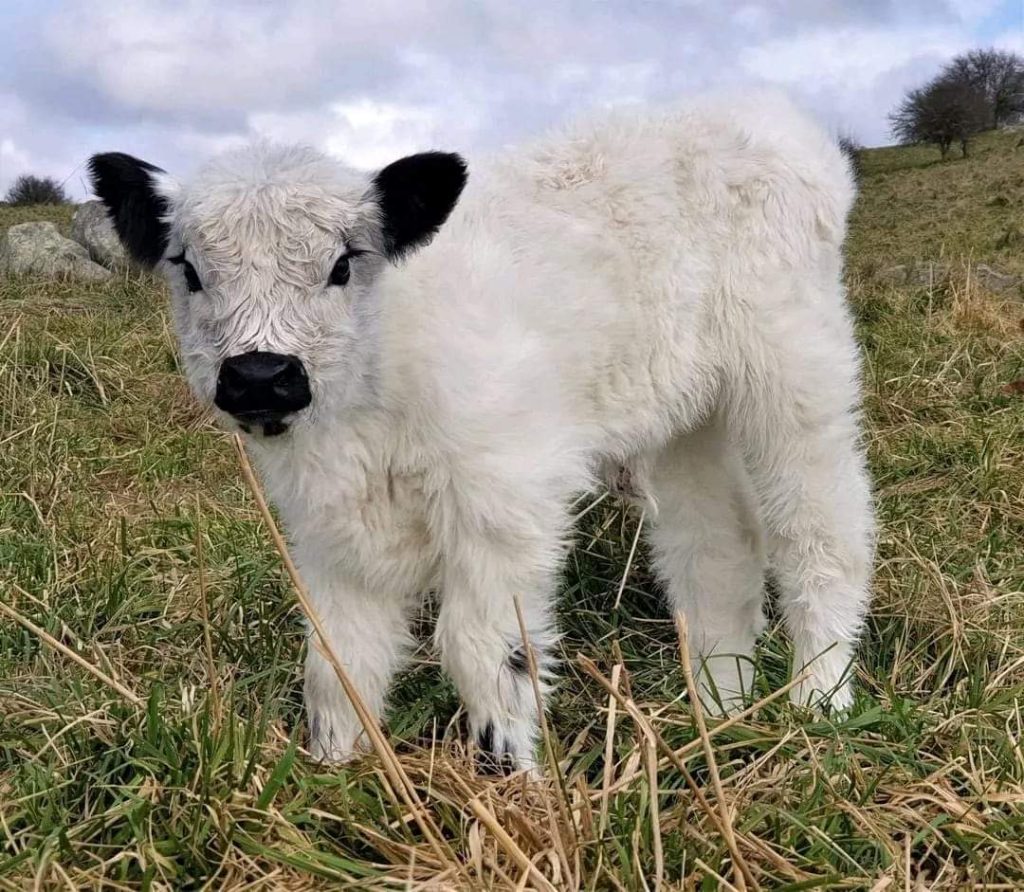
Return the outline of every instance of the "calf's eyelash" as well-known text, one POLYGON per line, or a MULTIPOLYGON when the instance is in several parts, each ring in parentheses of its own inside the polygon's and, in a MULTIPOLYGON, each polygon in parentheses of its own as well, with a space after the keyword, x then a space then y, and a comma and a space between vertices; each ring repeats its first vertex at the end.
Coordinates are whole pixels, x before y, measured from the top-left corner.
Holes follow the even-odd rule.
POLYGON ((167 258, 168 262, 180 266, 184 267, 187 290, 191 293, 196 293, 205 289, 203 285, 191 263, 185 257, 185 249, 183 248, 180 254, 167 258))

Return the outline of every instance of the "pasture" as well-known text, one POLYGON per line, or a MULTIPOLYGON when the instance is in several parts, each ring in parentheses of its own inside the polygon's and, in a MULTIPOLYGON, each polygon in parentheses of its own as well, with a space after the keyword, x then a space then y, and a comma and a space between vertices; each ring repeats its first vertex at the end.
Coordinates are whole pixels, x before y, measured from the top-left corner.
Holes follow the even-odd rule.
MULTIPOLYGON (((453 688, 441 675, 429 643, 430 611, 425 609, 415 666, 397 683, 386 719, 387 734, 423 809, 410 807, 376 755, 344 768, 318 766, 304 758, 300 655, 306 641, 291 586, 240 474, 231 442, 193 405, 178 370, 162 287, 135 273, 98 286, 0 280, 0 888, 513 888, 612 889, 817 888, 1020 888, 1024 874, 1024 288, 996 286, 979 266, 1024 279, 1024 148, 1020 131, 980 136, 970 158, 941 163, 931 148, 868 149, 848 243, 847 280, 864 356, 866 434, 881 527, 874 603, 861 651, 855 709, 841 721, 816 718, 770 696, 787 681, 789 646, 774 623, 759 653, 758 709, 702 739, 686 700, 675 630, 635 545, 639 517, 602 492, 580 496, 578 531, 562 585, 560 680, 547 721, 555 775, 537 783, 475 774, 453 688), (609 694, 577 658, 581 653, 632 699, 609 712, 609 694), (82 665, 43 640, 47 636, 79 656, 82 665)), ((70 222, 68 209, 0 208, 0 228, 32 218, 70 222)))

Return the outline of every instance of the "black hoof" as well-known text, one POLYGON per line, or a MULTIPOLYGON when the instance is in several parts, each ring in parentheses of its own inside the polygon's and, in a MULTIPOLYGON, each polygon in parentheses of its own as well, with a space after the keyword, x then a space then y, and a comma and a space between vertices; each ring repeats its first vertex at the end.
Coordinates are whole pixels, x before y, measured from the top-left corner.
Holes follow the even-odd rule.
POLYGON ((516 766, 511 754, 503 749, 500 751, 495 747, 493 727, 489 722, 477 736, 477 751, 475 755, 475 761, 478 773, 497 776, 508 775, 515 771, 516 766))

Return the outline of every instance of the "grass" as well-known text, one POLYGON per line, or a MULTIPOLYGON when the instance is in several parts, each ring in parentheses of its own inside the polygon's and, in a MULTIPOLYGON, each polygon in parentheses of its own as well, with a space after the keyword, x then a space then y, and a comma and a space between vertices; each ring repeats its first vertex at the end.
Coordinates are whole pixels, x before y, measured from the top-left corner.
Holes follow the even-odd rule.
POLYGON ((42 221, 54 223, 64 235, 69 236, 75 205, 9 205, 5 203, 0 203, 0 232, 9 226, 29 222, 37 222, 42 221))
MULTIPOLYGON (((56 651, 6 612, 0 614, 0 888, 490 888, 523 882, 539 888, 652 889, 661 870, 666 889, 727 889, 719 880, 765 888, 1019 888, 1024 881, 1024 399, 1010 384, 1024 378, 1024 305, 1019 294, 988 294, 970 274, 975 263, 1024 274, 1017 224, 1024 204, 1024 155, 1012 133, 979 139, 973 158, 940 164, 918 149, 870 149, 849 243, 848 279, 865 353, 867 435, 881 527, 874 605, 861 656, 856 707, 844 722, 817 720, 773 699, 741 722, 709 733, 723 793, 716 797, 707 756, 686 701, 675 636, 640 553, 613 610, 637 520, 607 498, 583 516, 561 597, 564 668, 549 720, 560 769, 556 783, 478 777, 467 757, 457 699, 426 642, 394 692, 387 733, 444 843, 434 850, 375 756, 344 768, 323 768, 304 759, 301 679, 302 625, 289 584, 237 469, 230 443, 194 409, 178 372, 160 288, 142 276, 89 286, 0 281, 0 602, 82 657, 120 690, 56 651), (933 288, 893 285, 877 274, 888 265, 941 258, 953 265, 950 279, 933 288), (619 672, 637 707, 609 718, 607 692, 576 660, 586 654, 606 679, 619 672), (648 759, 651 728, 676 758, 648 759), (735 829, 737 858, 724 840, 722 806, 735 829), (708 808, 686 784, 691 774, 708 808)), ((789 650, 774 626, 761 652, 758 696, 765 697, 787 681, 789 650)), ((0 226, 23 220, 9 209, 0 209, 0 226)), ((68 209, 44 212, 66 227, 68 209)))

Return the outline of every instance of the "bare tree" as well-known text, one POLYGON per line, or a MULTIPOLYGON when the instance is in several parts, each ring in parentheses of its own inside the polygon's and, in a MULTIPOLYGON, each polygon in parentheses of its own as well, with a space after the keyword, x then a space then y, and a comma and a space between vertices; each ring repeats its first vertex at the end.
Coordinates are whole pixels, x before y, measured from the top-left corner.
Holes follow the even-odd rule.
POLYGON ((932 143, 939 147, 942 159, 946 159, 952 145, 959 142, 963 157, 967 157, 970 137, 985 128, 988 120, 988 107, 984 93, 978 86, 963 81, 940 76, 924 87, 910 91, 901 103, 889 116, 892 134, 903 144, 932 143))
POLYGON ((1024 58, 1013 52, 991 48, 974 50, 956 57, 945 66, 940 77, 946 80, 975 87, 983 93, 987 107, 987 127, 993 129, 1003 124, 1012 122, 1024 115, 1024 58))
POLYGON ((29 174, 24 174, 16 178, 6 194, 6 200, 9 205, 66 204, 68 200, 61 184, 55 179, 47 177, 39 177, 29 174))

